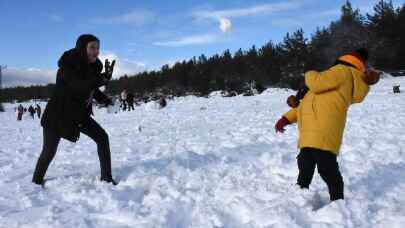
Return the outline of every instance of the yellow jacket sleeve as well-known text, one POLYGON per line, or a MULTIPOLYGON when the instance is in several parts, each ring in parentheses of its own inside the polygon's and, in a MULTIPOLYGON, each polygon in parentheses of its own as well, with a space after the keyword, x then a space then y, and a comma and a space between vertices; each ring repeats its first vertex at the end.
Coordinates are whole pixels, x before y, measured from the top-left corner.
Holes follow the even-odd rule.
POLYGON ((338 75, 338 73, 336 69, 330 68, 332 69, 322 72, 312 71, 308 71, 305 75, 305 82, 310 91, 311 91, 316 94, 317 94, 329 91, 339 87, 344 80, 344 76, 338 75))
POLYGON ((368 93, 370 89, 370 86, 364 82, 363 77, 365 77, 365 75, 358 71, 354 70, 352 70, 353 78, 353 87, 352 104, 356 103, 360 103, 364 100, 368 93))
POLYGON ((283 117, 287 118, 291 124, 296 123, 297 121, 297 117, 298 113, 297 112, 297 108, 293 108, 283 115, 283 117))

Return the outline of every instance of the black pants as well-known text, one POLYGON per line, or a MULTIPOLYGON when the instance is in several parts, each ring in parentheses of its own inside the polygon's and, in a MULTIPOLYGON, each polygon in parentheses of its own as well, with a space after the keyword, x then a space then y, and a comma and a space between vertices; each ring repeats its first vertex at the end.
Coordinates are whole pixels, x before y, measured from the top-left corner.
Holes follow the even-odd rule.
POLYGON ((131 111, 131 109, 134 110, 134 103, 132 102, 128 102, 128 111, 131 111))
POLYGON ((302 148, 297 158, 299 173, 297 183, 299 185, 303 188, 308 188, 312 180, 314 174, 315 168, 317 165, 318 172, 322 178, 326 183, 328 187, 331 201, 340 199, 344 199, 344 184, 342 176, 339 170, 339 167, 337 161, 337 156, 331 152, 317 149, 313 148, 302 148))
MULTIPOLYGON (((98 156, 100 161, 101 175, 101 179, 108 179, 112 178, 111 169, 111 157, 110 152, 108 135, 102 127, 93 119, 89 118, 82 126, 80 129, 81 133, 83 133, 91 138, 97 145, 98 156)), ((54 130, 45 128, 43 130, 43 148, 40 156, 37 162, 36 168, 33 177, 33 182, 38 183, 42 183, 46 172, 50 164, 56 153, 58 145, 61 139, 54 130)))

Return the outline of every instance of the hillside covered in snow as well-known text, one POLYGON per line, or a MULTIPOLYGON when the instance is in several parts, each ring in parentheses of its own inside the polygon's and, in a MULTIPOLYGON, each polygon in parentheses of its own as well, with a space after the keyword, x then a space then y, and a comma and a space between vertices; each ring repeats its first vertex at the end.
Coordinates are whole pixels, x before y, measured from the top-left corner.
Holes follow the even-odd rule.
POLYGON ((405 87, 405 78, 386 77, 372 89, 364 103, 352 106, 349 112, 341 154, 338 159, 345 183, 345 200, 330 203, 326 186, 317 173, 309 192, 299 190, 294 186, 298 172, 296 162, 297 126, 289 126, 284 134, 275 134, 274 124, 288 108, 285 102, 286 98, 295 92, 278 89, 269 89, 259 96, 223 98, 215 95, 208 98, 185 97, 169 101, 168 106, 161 110, 150 104, 138 106, 134 112, 107 114, 104 109, 96 110, 96 119, 109 132, 112 154, 113 174, 120 182, 117 187, 99 182, 99 163, 95 144, 83 134, 76 145, 62 140, 57 154, 47 173, 48 181, 45 190, 31 183, 32 173, 42 146, 42 130, 37 119, 31 120, 26 113, 23 121, 17 123, 14 111, 15 104, 6 104, 6 112, 0 114, 0 227, 77 227, 109 227, 162 227, 179 228, 188 227, 199 228, 330 227, 405 227, 405 93, 393 94, 392 86, 399 83, 405 87))

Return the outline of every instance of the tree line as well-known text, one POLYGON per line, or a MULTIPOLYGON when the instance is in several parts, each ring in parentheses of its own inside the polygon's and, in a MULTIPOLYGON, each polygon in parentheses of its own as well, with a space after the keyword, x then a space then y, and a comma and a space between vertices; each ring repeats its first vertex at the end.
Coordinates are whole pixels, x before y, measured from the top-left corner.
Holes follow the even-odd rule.
MULTIPOLYGON (((307 39, 302 29, 286 34, 282 42, 276 43, 270 41, 261 47, 254 46, 247 50, 240 49, 232 54, 228 49, 222 53, 208 57, 203 54, 197 57, 179 62, 171 66, 165 65, 159 70, 139 73, 135 75, 125 75, 110 82, 107 88, 107 92, 112 95, 118 94, 124 89, 133 92, 136 97, 143 97, 158 93, 162 95, 181 96, 189 94, 205 96, 214 91, 226 91, 238 94, 243 93, 250 89, 252 84, 259 90, 269 87, 276 87, 298 89, 303 82, 303 73, 308 70, 323 70, 333 65, 338 56, 362 47, 367 48, 370 52, 370 63, 377 69, 390 72, 405 68, 405 4, 395 9, 392 1, 381 0, 375 5, 372 13, 364 15, 348 1, 341 7, 341 15, 339 19, 330 23, 327 27, 319 28, 307 39)), ((53 83, 45 86, 20 87, 3 89, 1 102, 19 101, 31 99, 45 99, 50 97, 54 88, 53 83)))

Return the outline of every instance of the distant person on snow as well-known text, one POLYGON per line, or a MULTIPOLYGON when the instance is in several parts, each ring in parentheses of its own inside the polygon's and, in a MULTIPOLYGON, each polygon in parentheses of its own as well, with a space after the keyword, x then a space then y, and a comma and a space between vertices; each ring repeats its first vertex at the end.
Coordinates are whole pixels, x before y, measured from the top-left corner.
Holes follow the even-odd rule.
POLYGON ((28 109, 28 113, 29 111, 31 118, 32 116, 32 120, 33 118, 34 120, 35 110, 31 104, 28 109))
POLYGON ((120 96, 121 100, 121 103, 123 111, 126 111, 127 107, 127 91, 125 90, 124 89, 121 93, 121 98, 120 96))
POLYGON ((37 104, 35 110, 37 114, 38 119, 40 119, 41 118, 42 110, 39 104, 37 104))
POLYGON ((131 92, 130 91, 127 95, 127 101, 128 111, 131 111, 131 109, 134 110, 134 94, 131 92))
POLYGON ((20 104, 17 109, 17 121, 21 121, 22 119, 22 117, 24 113, 24 107, 20 104))
POLYGON ((167 102, 165 98, 162 96, 159 100, 158 102, 159 104, 160 109, 162 109, 166 107, 167 106, 167 102))
POLYGON ((105 68, 105 72, 101 73, 103 66, 101 62, 98 58, 100 46, 99 40, 96 36, 86 34, 79 37, 76 43, 76 47, 65 52, 59 60, 58 63, 59 68, 57 74, 55 90, 45 109, 41 122, 43 129, 43 148, 37 163, 32 182, 40 185, 44 185, 44 177, 48 167, 55 155, 61 138, 74 142, 78 141, 80 133, 83 133, 96 142, 98 154, 100 162, 101 174, 100 180, 117 185, 112 176, 109 140, 108 135, 102 127, 91 117, 92 113, 92 99, 107 105, 111 105, 111 100, 99 90, 99 87, 106 85, 112 76, 115 60, 110 66, 110 62, 106 59, 105 68))
POLYGON ((377 83, 380 77, 378 73, 366 69, 368 56, 368 51, 365 49, 360 49, 352 53, 343 56, 339 58, 334 66, 324 72, 310 71, 305 74, 305 83, 308 89, 299 91, 300 98, 290 97, 287 102, 292 108, 278 121, 275 127, 277 132, 284 132, 286 125, 298 122, 299 136, 298 146, 300 150, 297 160, 299 172, 298 177, 297 184, 302 188, 308 189, 313 177, 316 165, 321 176, 328 186, 331 201, 344 199, 344 182, 338 166, 337 159, 342 141, 346 120, 348 108, 353 104, 362 102, 365 98, 369 91, 369 86, 377 83))

